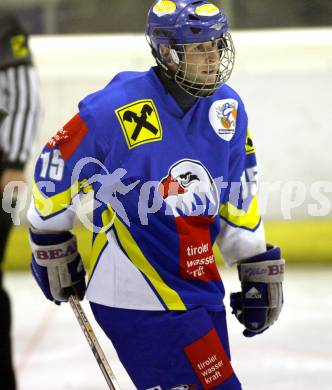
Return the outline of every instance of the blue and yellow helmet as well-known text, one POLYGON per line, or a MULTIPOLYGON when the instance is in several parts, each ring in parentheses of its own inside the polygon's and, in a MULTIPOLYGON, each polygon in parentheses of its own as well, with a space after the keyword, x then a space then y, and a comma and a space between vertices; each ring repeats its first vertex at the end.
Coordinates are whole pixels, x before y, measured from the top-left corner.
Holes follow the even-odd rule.
MULTIPOLYGON (((233 68, 235 52, 231 37, 228 31, 228 23, 227 18, 216 5, 204 0, 159 0, 154 3, 148 13, 146 27, 146 35, 154 56, 158 64, 173 77, 175 82, 187 92, 195 96, 208 96, 215 92, 229 78, 233 68), (186 55, 188 45, 215 41, 219 52, 219 67, 215 74, 215 80, 211 83, 211 75, 205 80, 197 74, 189 73, 185 70, 191 67, 191 72, 194 64, 187 64, 186 55), (170 48, 166 55, 160 50, 161 46, 170 48), (171 59, 178 67, 171 66, 171 59)), ((197 73, 202 65, 197 65, 197 73)))

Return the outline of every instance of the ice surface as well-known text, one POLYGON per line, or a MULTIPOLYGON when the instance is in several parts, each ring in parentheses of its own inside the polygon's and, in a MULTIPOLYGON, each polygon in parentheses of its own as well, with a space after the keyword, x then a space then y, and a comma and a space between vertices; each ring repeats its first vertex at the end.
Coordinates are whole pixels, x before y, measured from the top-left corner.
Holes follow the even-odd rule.
MULTIPOLYGON (((243 390, 311 390, 315 388, 322 390, 332 389, 332 268, 316 269, 293 268, 287 271, 285 286, 285 307, 278 322, 264 334, 251 339, 243 338, 241 325, 228 313, 228 323, 232 352, 233 366, 243 385, 243 390)), ((13 332, 15 364, 19 383, 19 390, 103 390, 108 388, 90 349, 69 305, 64 303, 60 308, 45 300, 29 273, 6 273, 5 284, 12 298, 13 306, 13 332)), ((122 389, 131 390, 135 388, 117 359, 116 354, 109 342, 93 319, 88 303, 84 302, 83 306, 91 322, 99 340, 108 358, 122 389)), ((238 290, 238 283, 235 269, 221 271, 228 292, 238 290)))

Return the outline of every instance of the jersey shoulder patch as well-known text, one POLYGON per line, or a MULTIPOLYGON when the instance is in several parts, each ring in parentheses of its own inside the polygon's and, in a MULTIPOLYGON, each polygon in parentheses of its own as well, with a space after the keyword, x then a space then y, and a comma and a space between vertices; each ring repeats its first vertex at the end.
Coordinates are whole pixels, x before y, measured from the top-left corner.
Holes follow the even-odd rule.
POLYGON ((211 125, 218 136, 222 139, 226 141, 231 141, 235 133, 236 129, 237 118, 238 110, 238 101, 229 97, 228 99, 225 99, 214 101, 211 106, 209 112, 209 120, 211 125))
POLYGON ((62 156, 63 160, 68 160, 74 152, 88 131, 88 127, 78 113, 62 128, 58 131, 56 135, 51 138, 47 145, 51 150, 57 146, 58 146, 62 156))

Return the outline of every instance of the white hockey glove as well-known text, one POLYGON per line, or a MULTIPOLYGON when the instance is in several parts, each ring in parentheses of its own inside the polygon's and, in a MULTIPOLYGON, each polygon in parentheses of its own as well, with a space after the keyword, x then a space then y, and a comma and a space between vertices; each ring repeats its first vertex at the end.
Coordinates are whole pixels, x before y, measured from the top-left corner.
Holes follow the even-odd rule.
POLYGON ((271 326, 278 318, 282 308, 283 302, 283 296, 282 283, 284 278, 285 260, 280 258, 280 248, 276 247, 268 246, 267 251, 250 259, 247 259, 238 265, 239 278, 241 282, 242 292, 232 293, 230 303, 233 310, 232 312, 237 318, 246 328, 243 333, 245 337, 251 337, 263 332, 271 326))
POLYGON ((80 256, 77 250, 77 246, 76 237, 69 232, 57 233, 53 233, 40 232, 30 229, 30 243, 32 250, 32 254, 31 267, 32 273, 47 299, 51 300, 58 304, 61 302, 68 301, 69 295, 75 294, 81 301, 84 296, 86 288, 85 279, 85 270, 80 256))

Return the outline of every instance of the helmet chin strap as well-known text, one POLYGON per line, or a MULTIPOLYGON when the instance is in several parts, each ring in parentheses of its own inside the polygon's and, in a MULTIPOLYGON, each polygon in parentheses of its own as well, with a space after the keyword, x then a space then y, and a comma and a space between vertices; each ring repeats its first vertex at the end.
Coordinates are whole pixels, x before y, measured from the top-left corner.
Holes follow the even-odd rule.
POLYGON ((176 72, 172 70, 164 63, 157 57, 156 60, 158 66, 163 75, 165 75, 166 76, 168 80, 172 80, 176 84, 175 77, 176 72))
POLYGON ((170 54, 166 56, 163 57, 164 61, 161 60, 155 51, 154 49, 152 53, 161 71, 167 78, 167 79, 171 80, 175 83, 176 83, 175 78, 176 72, 166 65, 167 61, 171 61, 173 60, 170 54))
POLYGON ((166 89, 172 96, 184 112, 187 112, 192 106, 196 102, 197 98, 193 96, 183 89, 175 82, 173 77, 160 66, 157 66, 157 73, 159 78, 166 89))

